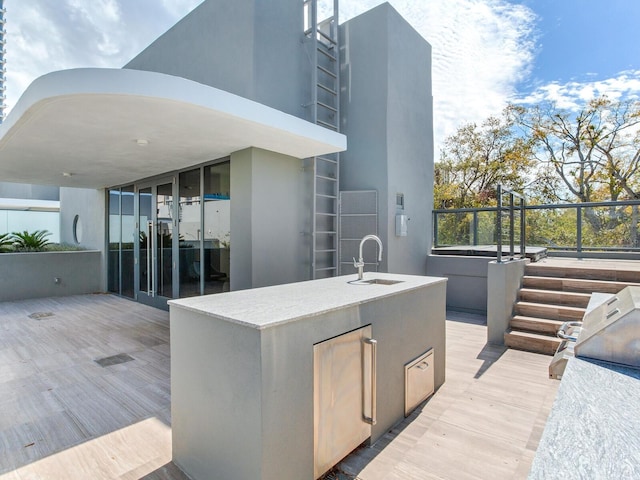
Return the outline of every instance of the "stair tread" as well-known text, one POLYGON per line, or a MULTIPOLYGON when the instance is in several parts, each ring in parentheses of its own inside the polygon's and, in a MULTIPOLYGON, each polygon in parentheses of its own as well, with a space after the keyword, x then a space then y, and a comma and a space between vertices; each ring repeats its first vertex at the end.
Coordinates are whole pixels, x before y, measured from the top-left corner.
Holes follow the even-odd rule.
POLYGON ((505 334, 540 340, 548 340, 558 344, 562 341, 558 337, 554 336, 525 331, 509 329, 505 334))
POLYGON ((575 292, 559 290, 554 290, 524 287, 519 290, 518 300, 539 303, 580 307, 586 307, 591 297, 590 293, 575 292))
POLYGON ((587 265, 578 266, 558 265, 548 265, 536 263, 537 264, 528 264, 525 268, 525 273, 530 274, 561 278, 598 279, 614 281, 629 281, 629 279, 637 279, 639 274, 637 269, 618 264, 613 267, 610 265, 603 266, 587 265))
POLYGON ((546 323, 551 323, 560 325, 565 322, 563 320, 543 318, 517 314, 518 315, 514 315, 512 319, 524 320, 526 321, 546 323))
POLYGON ((504 335, 504 342, 507 347, 516 349, 529 351, 540 354, 553 355, 560 343, 560 339, 554 336, 524 331, 509 329, 504 335))
POLYGON ((536 333, 555 337, 558 330, 564 322, 564 320, 551 319, 535 317, 523 315, 514 315, 509 324, 512 331, 522 331, 536 333))
POLYGON ((579 292, 590 293, 594 292, 611 293, 616 293, 628 286, 640 286, 640 283, 605 280, 582 279, 525 275, 522 279, 522 287, 529 288, 533 287, 537 289, 553 291, 558 292, 562 291, 569 292, 579 292))
POLYGON ((604 279, 588 279, 584 278, 564 277, 547 276, 539 275, 525 275, 521 278, 526 279, 533 279, 550 280, 557 281, 566 280, 570 280, 582 283, 595 283, 600 282, 605 283, 635 285, 640 285, 640 283, 616 280, 604 279))
POLYGON ((583 298, 590 299, 591 294, 580 292, 561 291, 540 289, 541 288, 534 288, 524 287, 520 289, 520 292, 534 293, 555 294, 565 296, 578 296, 583 298))
POLYGON ((540 307, 544 309, 550 309, 554 308, 566 310, 577 311, 585 312, 586 309, 582 307, 577 307, 566 305, 549 304, 536 302, 522 301, 517 301, 516 305, 528 307, 540 307))

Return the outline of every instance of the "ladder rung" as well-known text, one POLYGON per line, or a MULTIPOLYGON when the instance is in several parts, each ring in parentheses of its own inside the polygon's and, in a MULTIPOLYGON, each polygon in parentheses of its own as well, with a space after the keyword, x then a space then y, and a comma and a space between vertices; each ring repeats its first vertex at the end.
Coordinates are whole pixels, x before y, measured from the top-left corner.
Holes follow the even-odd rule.
POLYGON ((318 64, 317 68, 328 75, 335 79, 337 79, 337 74, 319 65, 318 64))
POLYGON ((321 268, 316 268, 315 271, 322 271, 337 270, 337 268, 335 267, 323 267, 321 268))
POLYGON ((326 216, 335 217, 338 215, 334 213, 316 212, 316 215, 322 216, 326 216))
POLYGON ((337 109, 333 107, 318 101, 317 104, 317 105, 322 107, 335 113, 339 112, 338 111, 337 109))
POLYGON ((317 87, 318 87, 327 92, 335 96, 337 96, 337 91, 334 90, 329 87, 324 85, 320 83, 317 83, 317 87))
POLYGON ((349 217, 366 216, 375 216, 378 214, 346 214, 344 213, 340 216, 349 217))
POLYGON ((318 47, 318 51, 327 57, 332 61, 336 61, 337 59, 337 58, 327 51, 322 48, 318 47))
POLYGON ((320 30, 317 30, 318 35, 319 34, 329 42, 330 42, 331 45, 335 45, 337 42, 332 38, 320 30))
POLYGON ((333 181, 337 181, 337 179, 333 177, 324 176, 320 175, 316 175, 316 179, 317 178, 325 180, 333 181))
POLYGON ((338 131, 338 127, 335 125, 330 124, 321 120, 316 120, 316 123, 325 127, 331 129, 335 131, 338 131))
POLYGON ((317 253, 334 253, 338 250, 334 249, 319 249, 314 251, 317 253))
POLYGON ((333 195, 321 194, 316 194, 316 196, 320 197, 333 199, 337 199, 337 196, 333 195))
POLYGON ((339 163, 337 161, 337 160, 324 157, 319 156, 315 158, 318 160, 320 160, 335 164, 339 163))
POLYGON ((335 235, 338 233, 335 231, 317 231, 314 233, 318 234, 331 235, 335 235))

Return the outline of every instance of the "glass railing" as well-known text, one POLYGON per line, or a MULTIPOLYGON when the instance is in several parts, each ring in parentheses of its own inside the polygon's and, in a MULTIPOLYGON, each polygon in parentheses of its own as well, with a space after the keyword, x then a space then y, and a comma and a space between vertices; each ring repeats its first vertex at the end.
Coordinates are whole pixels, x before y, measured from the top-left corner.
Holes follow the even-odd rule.
MULTIPOLYGON (((611 202, 596 202, 572 204, 525 205, 525 245, 530 246, 544 247, 552 251, 576 252, 578 254, 590 252, 630 252, 640 254, 640 200, 611 202)), ((500 239, 498 235, 497 207, 485 208, 443 209, 433 210, 433 219, 434 247, 455 246, 499 245, 500 241, 505 242, 505 232, 512 227, 517 233, 519 216, 513 215, 505 221, 515 223, 504 228, 505 215, 502 208, 503 235, 500 239)), ((515 213, 519 212, 521 208, 515 205, 515 213)))

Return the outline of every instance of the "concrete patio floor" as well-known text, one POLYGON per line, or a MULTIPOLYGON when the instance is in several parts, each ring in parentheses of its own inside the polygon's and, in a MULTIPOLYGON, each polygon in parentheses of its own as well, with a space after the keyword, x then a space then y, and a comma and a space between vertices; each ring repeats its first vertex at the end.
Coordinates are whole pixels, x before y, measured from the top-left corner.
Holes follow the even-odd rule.
MULTIPOLYGON (((183 480, 187 479, 171 462, 169 321, 168 313, 110 295, 82 296, 0 303, 0 480, 53 479, 116 479, 183 480), (125 353, 134 360, 102 367, 94 360, 125 353)), ((449 311, 447 325, 447 380, 432 398, 373 446, 359 449, 341 463, 342 478, 377 479, 525 479, 559 383, 547 379, 548 356, 485 346, 486 332, 482 317, 449 311)))

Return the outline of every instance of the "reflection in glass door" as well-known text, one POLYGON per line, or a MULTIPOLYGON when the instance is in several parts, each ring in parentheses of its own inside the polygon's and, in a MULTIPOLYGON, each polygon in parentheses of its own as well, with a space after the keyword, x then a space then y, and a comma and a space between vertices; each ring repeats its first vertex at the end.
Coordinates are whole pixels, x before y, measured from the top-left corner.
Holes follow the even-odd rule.
POLYGON ((225 160, 182 171, 177 175, 126 186, 109 188, 107 194, 108 232, 107 244, 108 256, 108 290, 160 308, 167 308, 167 299, 224 292, 230 289, 231 202, 230 189, 230 161, 225 160))
POLYGON ((174 237, 173 232, 174 221, 173 188, 173 181, 142 187, 138 190, 139 207, 138 212, 138 224, 139 228, 138 243, 138 264, 139 268, 138 299, 145 303, 160 307, 166 308, 166 301, 174 297, 173 290, 173 279, 175 267, 173 260, 174 237))

